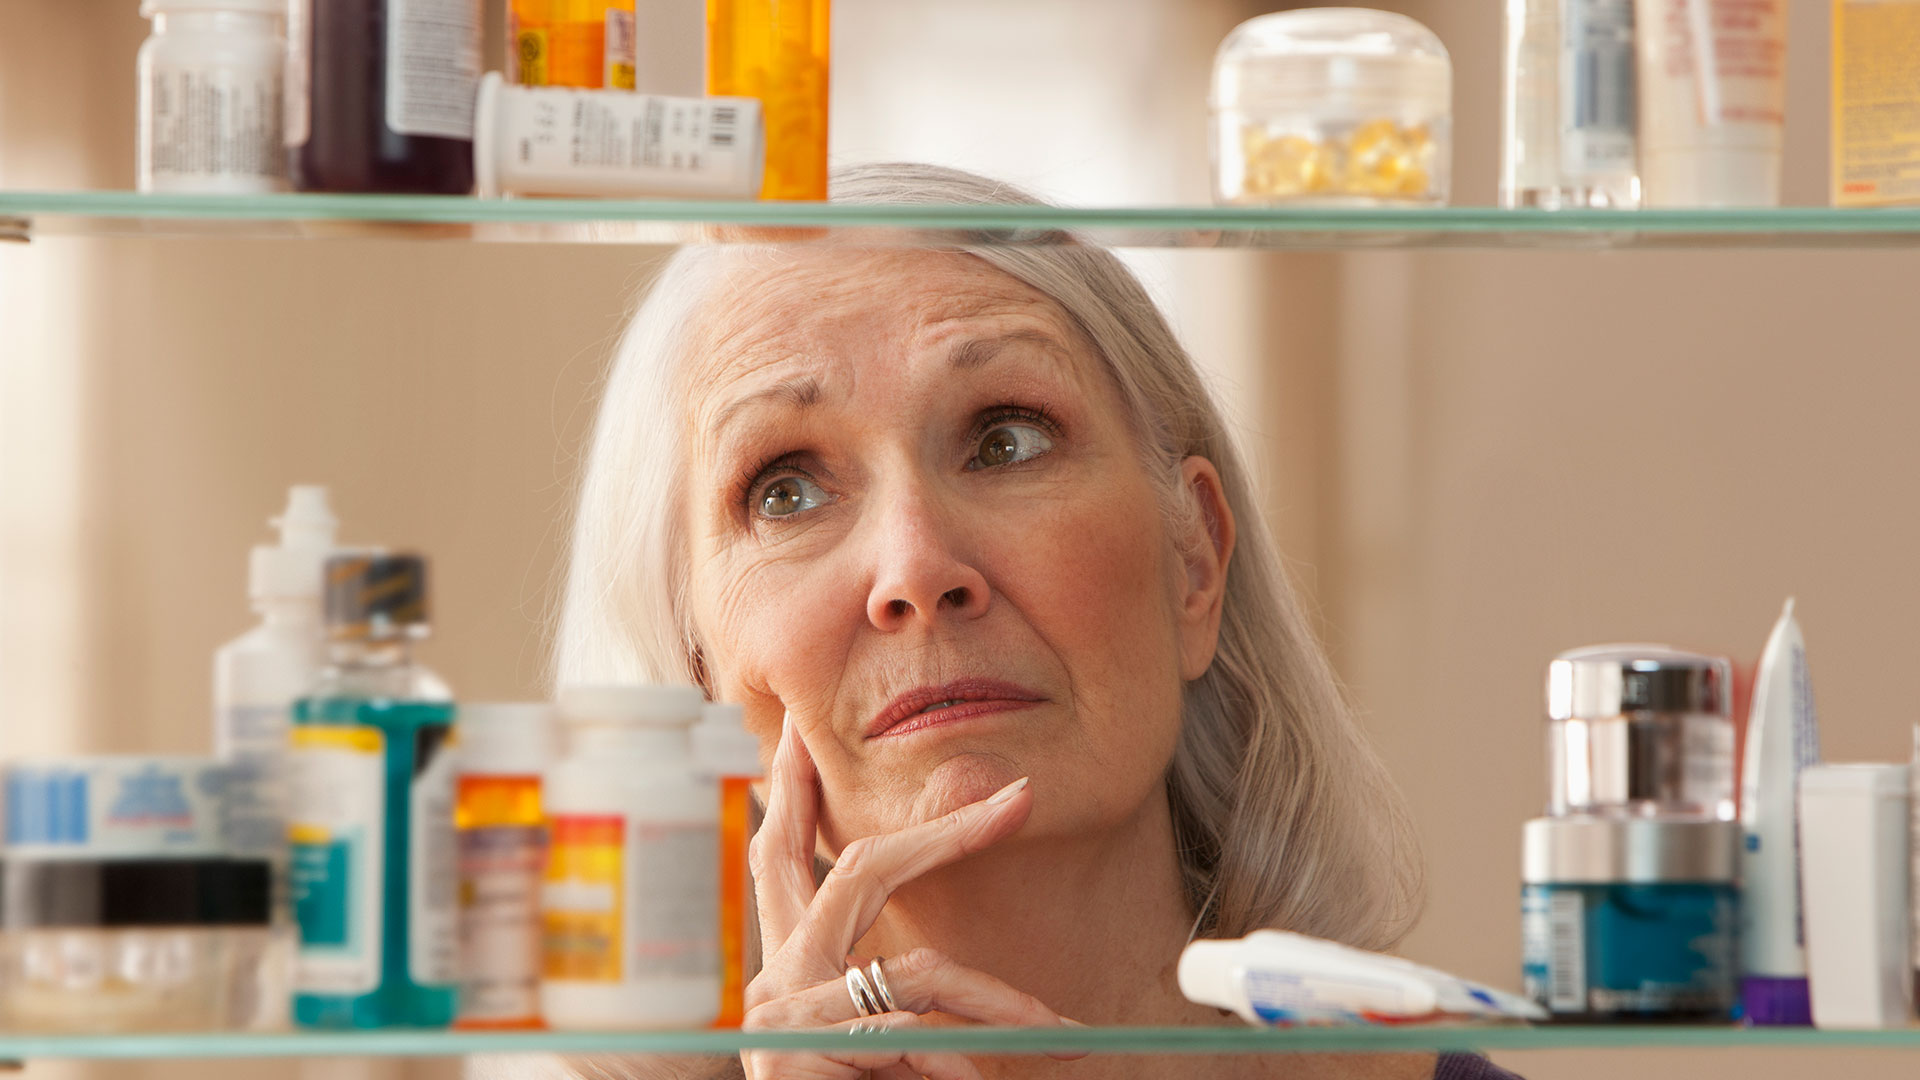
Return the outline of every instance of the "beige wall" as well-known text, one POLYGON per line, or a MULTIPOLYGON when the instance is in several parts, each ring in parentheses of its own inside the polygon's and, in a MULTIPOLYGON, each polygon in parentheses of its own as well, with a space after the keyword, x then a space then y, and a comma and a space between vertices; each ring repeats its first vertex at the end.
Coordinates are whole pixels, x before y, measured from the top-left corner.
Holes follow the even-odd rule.
MULTIPOLYGON (((1906 417, 1920 384, 1909 363, 1920 318, 1907 300, 1920 258, 1906 253, 1254 255, 1132 254, 1229 401, 1268 480, 1274 524, 1320 602, 1331 647, 1420 817, 1431 869, 1432 904, 1407 953, 1503 985, 1516 981, 1517 828, 1542 802, 1540 670, 1556 650, 1599 639, 1660 637, 1752 657, 1784 593, 1800 595, 1833 757, 1901 757, 1910 718, 1896 698, 1919 580, 1905 569, 1920 523, 1908 499, 1920 452, 1906 417)), ((51 241, 0 252, 0 752, 203 749, 210 650, 244 627, 244 556, 290 481, 333 483, 349 539, 418 546, 434 555, 440 635, 428 655, 468 700, 524 696, 540 688, 543 623, 576 453, 612 335, 658 251, 389 241, 51 241)), ((837 13, 836 158, 930 158, 993 172, 1076 202, 1205 200, 1201 101, 1211 47, 1242 12, 1235 2, 843 3, 837 13)), ((0 185, 126 187, 131 176, 133 51, 146 30, 129 0, 0 0, 0 185)), ((1497 150, 1496 4, 1433 0, 1409 7, 1440 31, 1457 59, 1458 201, 1491 202, 1497 150)), ((1518 1055, 1511 1062, 1539 1080, 1634 1072, 1650 1079, 1708 1072, 1788 1077, 1815 1067, 1872 1077, 1914 1068, 1904 1055, 1643 1053, 1518 1055)), ((1790 200, 1823 199, 1823 5, 1795 9, 1790 200)))

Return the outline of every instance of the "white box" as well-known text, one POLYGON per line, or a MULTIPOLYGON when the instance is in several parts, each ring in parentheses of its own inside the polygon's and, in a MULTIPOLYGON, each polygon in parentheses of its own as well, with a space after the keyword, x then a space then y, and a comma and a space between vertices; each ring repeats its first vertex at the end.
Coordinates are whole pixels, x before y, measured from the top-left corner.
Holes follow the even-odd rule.
POLYGON ((1909 767, 1902 765, 1818 765, 1803 770, 1799 792, 1801 868, 1807 957, 1814 1023, 1819 1028, 1881 1028, 1906 1026, 1913 1012, 1913 974, 1909 963, 1912 917, 1909 905, 1909 767))

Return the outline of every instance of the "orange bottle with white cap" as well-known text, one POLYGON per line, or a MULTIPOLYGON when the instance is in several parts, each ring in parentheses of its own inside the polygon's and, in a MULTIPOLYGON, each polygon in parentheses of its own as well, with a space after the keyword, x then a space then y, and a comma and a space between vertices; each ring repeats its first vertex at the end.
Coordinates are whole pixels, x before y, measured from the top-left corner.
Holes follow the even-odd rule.
POLYGON ((752 883, 746 855, 752 827, 752 784, 766 775, 761 763, 759 740, 743 727, 743 710, 738 704, 707 704, 692 734, 695 761, 716 778, 720 791, 719 935, 722 967, 722 989, 717 1028, 739 1028, 743 1019, 745 981, 749 959, 758 951, 758 938, 753 932, 750 904, 752 883))

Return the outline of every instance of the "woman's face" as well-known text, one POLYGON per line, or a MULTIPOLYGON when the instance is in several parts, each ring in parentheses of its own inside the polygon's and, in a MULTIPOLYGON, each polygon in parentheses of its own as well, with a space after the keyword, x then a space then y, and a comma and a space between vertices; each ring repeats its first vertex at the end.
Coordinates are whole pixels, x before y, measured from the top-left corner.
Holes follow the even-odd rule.
MULTIPOLYGON (((817 765, 824 793, 820 824, 830 846, 928 819, 1030 775, 1036 804, 1026 835, 1066 835, 1121 822, 1156 805, 1179 727, 1181 685, 1211 662, 1219 600, 1192 596, 1200 580, 1177 552, 1119 396, 1089 345, 1049 299, 976 259, 959 254, 811 249, 741 257, 721 277, 688 379, 690 605, 714 696, 747 704, 750 724, 769 740, 788 711, 817 765)), ((1210 464, 1189 458, 1184 477, 1218 487, 1210 464)))

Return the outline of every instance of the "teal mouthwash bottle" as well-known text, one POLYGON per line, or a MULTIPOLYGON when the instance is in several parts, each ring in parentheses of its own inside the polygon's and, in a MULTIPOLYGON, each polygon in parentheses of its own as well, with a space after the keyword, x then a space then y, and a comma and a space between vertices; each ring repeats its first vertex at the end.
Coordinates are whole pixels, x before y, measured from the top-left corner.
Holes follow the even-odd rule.
POLYGON ((456 776, 451 743, 454 708, 446 685, 412 659, 412 645, 428 632, 425 560, 407 554, 343 554, 327 560, 324 603, 330 659, 310 693, 294 704, 288 761, 292 784, 289 801, 290 883, 300 942, 294 977, 293 1020, 303 1026, 337 1029, 447 1026, 455 1017, 457 976, 457 854, 453 815, 456 776))

